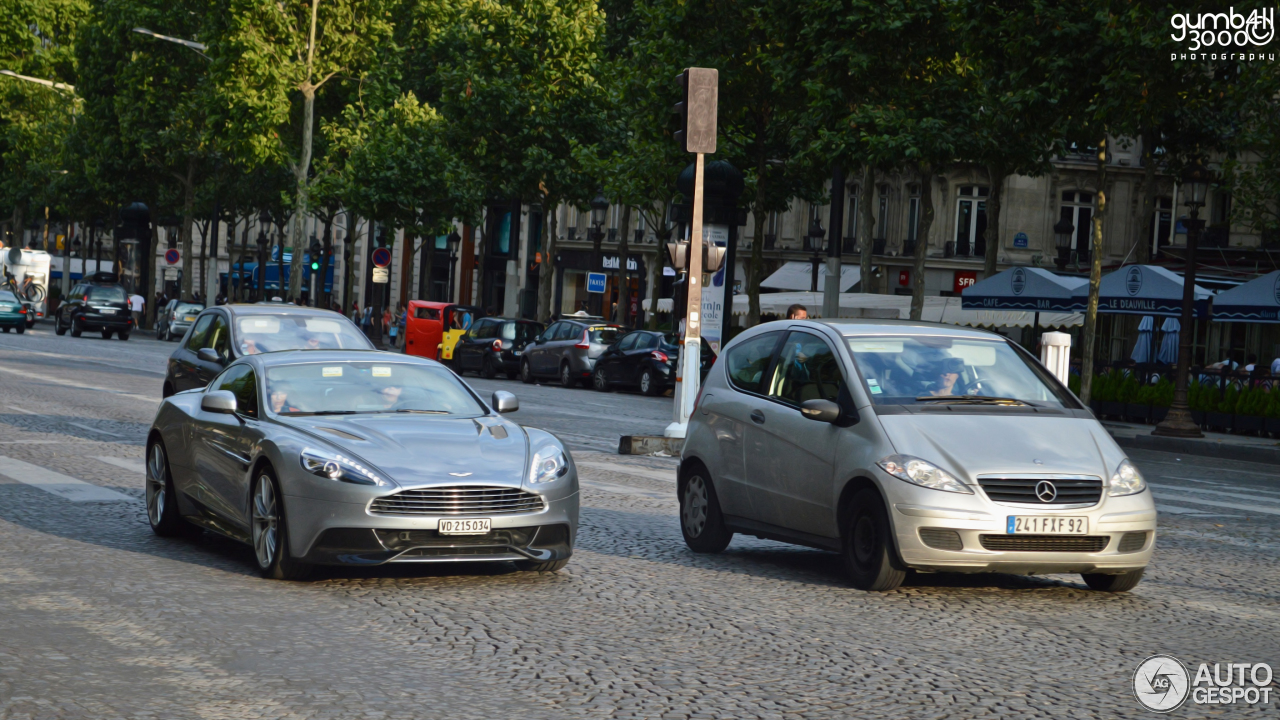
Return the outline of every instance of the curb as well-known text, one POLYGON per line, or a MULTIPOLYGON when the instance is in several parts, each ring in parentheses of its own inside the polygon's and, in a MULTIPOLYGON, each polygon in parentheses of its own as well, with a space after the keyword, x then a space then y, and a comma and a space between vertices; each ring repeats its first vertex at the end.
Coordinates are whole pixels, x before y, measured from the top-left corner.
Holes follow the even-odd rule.
POLYGON ((1172 438, 1147 435, 1126 436, 1113 434, 1114 441, 1123 448, 1150 450, 1216 458, 1275 464, 1280 463, 1280 447, 1275 448, 1225 443, 1219 441, 1172 438))

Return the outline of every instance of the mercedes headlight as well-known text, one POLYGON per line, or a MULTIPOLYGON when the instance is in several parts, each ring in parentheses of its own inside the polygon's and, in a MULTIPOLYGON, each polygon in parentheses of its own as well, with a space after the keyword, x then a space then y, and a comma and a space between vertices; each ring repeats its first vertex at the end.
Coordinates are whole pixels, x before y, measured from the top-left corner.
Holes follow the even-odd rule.
POLYGON ((1126 458, 1120 462, 1110 479, 1108 491, 1108 496, 1125 496, 1139 493, 1146 489, 1146 482, 1134 465, 1126 458))
POLYGON ((531 466, 529 478, 531 484, 549 483, 563 476, 569 471, 567 459, 560 448, 547 448, 535 453, 531 466))
POLYGON ((302 451, 300 461, 303 468, 314 475, 333 480, 363 485, 378 486, 390 485, 389 483, 371 470, 353 459, 331 452, 307 448, 302 451))
POLYGON ((972 490, 951 474, 933 464, 921 459, 911 456, 894 454, 883 459, 877 464, 888 473, 904 481, 927 488, 949 492, 968 494, 973 494, 972 490))

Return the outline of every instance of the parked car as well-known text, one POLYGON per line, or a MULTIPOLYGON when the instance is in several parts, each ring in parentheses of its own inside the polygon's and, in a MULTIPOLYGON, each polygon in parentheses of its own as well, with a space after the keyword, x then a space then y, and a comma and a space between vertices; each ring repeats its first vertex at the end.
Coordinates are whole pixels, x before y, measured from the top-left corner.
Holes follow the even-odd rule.
MULTIPOLYGON (((623 336, 605 350, 596 361, 592 375, 592 386, 597 390, 606 392, 620 386, 639 389, 645 395, 661 395, 675 384, 681 347, 674 336, 651 331, 634 331, 623 336)), ((707 343, 701 343, 701 376, 704 380, 715 358, 707 343)))
POLYGON ((94 274, 92 279, 77 283, 59 305, 54 318, 56 335, 65 335, 69 330, 73 337, 80 337, 84 331, 100 331, 104 339, 110 339, 114 333, 121 341, 127 341, 134 327, 134 323, 126 289, 115 280, 115 276, 109 273, 94 274))
POLYGON ((598 317, 593 317, 583 313, 562 318, 546 329, 525 348, 520 367, 520 378, 526 383, 531 383, 540 377, 558 378, 563 387, 570 388, 591 377, 596 359, 627 330, 621 326, 609 323, 598 317))
POLYGON ((459 339, 452 349, 452 361, 454 370, 460 374, 470 371, 477 372, 489 380, 502 371, 511 380, 518 376, 522 354, 527 345, 545 329, 542 323, 519 319, 495 317, 478 319, 459 339))
POLYGON ((28 308, 12 291, 5 289, 0 289, 0 330, 7 333, 13 330, 22 335, 28 327, 28 308))
POLYGON ((550 433, 511 422, 503 416, 519 408, 514 394, 498 391, 487 405, 452 372, 431 360, 375 351, 360 353, 324 350, 270 353, 243 357, 228 366, 205 390, 173 395, 162 402, 147 438, 145 499, 149 524, 158 536, 176 536, 200 527, 252 546, 258 570, 267 579, 301 579, 316 564, 367 566, 398 562, 512 562, 520 571, 555 572, 569 562, 580 517, 577 472, 568 450, 550 433))
POLYGON ((181 339, 195 321, 197 317, 205 308, 204 304, 174 299, 168 302, 156 316, 156 339, 164 341, 181 339))
POLYGON ((336 312, 281 303, 259 303, 255 304, 231 304, 208 308, 201 312, 181 345, 170 355, 162 391, 164 397, 195 388, 203 388, 228 365, 243 356, 298 349, 324 349, 373 350, 373 345, 354 323, 336 312))
POLYGON ((452 362, 454 348, 457 342, 483 314, 480 308, 441 302, 411 300, 407 311, 404 353, 437 360, 447 365, 452 362))
POLYGON ((774 322, 751 328, 734 339, 710 373, 688 427, 677 484, 684 541, 696 552, 720 552, 736 532, 840 552, 854 587, 883 591, 899 586, 908 569, 945 572, 1079 573, 1093 590, 1126 591, 1137 585, 1151 559, 1156 527, 1155 505, 1142 476, 1088 409, 1029 353, 999 335, 960 327, 919 322, 852 320, 774 322))

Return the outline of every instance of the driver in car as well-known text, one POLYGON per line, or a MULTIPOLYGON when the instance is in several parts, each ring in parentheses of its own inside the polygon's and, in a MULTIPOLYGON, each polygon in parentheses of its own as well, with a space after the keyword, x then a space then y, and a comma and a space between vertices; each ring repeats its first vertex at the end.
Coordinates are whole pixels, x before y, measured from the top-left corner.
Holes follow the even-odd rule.
POLYGON ((283 383, 278 383, 269 388, 268 397, 272 412, 277 414, 281 413, 300 412, 301 409, 290 403, 289 393, 292 388, 287 384, 283 383))
POLYGON ((965 366, 962 358, 949 357, 941 360, 935 364, 930 374, 933 379, 934 384, 927 394, 935 397, 952 396, 963 393, 957 392, 956 386, 965 366))

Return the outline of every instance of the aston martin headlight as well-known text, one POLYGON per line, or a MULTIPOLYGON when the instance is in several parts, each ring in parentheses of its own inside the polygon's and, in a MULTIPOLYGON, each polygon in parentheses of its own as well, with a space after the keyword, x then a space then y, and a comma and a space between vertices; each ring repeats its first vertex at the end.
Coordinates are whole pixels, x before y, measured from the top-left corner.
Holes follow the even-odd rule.
POLYGON ((931 463, 912 456, 895 454, 882 459, 878 465, 890 474, 904 481, 927 488, 949 492, 968 494, 973 494, 973 491, 951 474, 931 463))
POLYGON ((353 459, 335 453, 307 448, 301 452, 300 460, 302 467, 310 473, 327 479, 364 485, 381 486, 390 484, 377 474, 353 459))
POLYGON ((535 454, 531 466, 529 478, 531 484, 537 484, 551 482, 565 475, 569 471, 568 463, 563 451, 558 448, 546 448, 535 454))
POLYGON ((1108 496, 1125 496, 1139 493, 1145 490, 1147 486, 1144 479, 1134 465, 1126 457, 1117 467, 1110 479, 1108 491, 1108 496))

